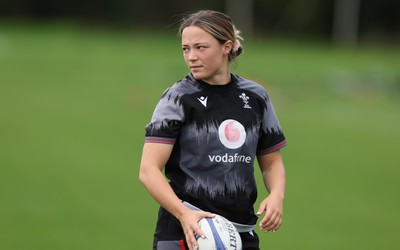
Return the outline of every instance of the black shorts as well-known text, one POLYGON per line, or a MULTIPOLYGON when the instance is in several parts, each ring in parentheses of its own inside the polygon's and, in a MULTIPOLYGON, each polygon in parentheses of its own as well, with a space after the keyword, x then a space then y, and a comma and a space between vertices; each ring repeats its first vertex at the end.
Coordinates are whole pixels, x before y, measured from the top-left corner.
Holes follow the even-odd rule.
MULTIPOLYGON (((188 249, 183 231, 180 222, 176 218, 163 208, 161 207, 158 214, 158 219, 154 236, 153 246, 153 250, 186 250, 188 249)), ((242 242, 242 250, 259 250, 259 239, 257 234, 253 231, 252 233, 247 232, 245 233, 240 233, 241 238, 242 242)))

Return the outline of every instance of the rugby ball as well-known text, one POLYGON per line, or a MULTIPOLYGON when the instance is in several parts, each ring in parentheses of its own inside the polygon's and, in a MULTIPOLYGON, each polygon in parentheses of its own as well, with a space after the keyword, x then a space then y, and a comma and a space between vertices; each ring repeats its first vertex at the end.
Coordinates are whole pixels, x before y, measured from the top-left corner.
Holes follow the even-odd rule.
POLYGON ((242 250, 242 245, 241 238, 236 228, 230 221, 219 215, 215 215, 215 217, 211 218, 204 218, 199 221, 199 226, 205 235, 205 238, 197 237, 197 241, 199 246, 199 250, 242 250))

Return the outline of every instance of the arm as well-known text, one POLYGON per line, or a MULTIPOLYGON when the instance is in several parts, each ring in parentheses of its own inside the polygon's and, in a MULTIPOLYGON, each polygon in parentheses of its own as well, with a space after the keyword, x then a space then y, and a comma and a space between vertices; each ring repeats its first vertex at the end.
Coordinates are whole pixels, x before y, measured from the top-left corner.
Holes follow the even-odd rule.
POLYGON ((266 212, 263 218, 260 223, 260 229, 266 232, 271 231, 275 232, 280 226, 282 222, 283 210, 283 204, 285 192, 286 182, 286 178, 284 166, 283 162, 282 157, 279 150, 278 150, 269 154, 258 156, 258 161, 262 174, 264 183, 269 193, 268 197, 262 201, 258 210, 257 214, 259 217, 262 213, 266 212))
POLYGON ((148 191, 156 201, 178 219, 181 223, 189 249, 192 249, 192 246, 198 248, 197 242, 195 238, 194 232, 203 237, 204 234, 198 226, 198 221, 204 217, 212 217, 211 213, 199 211, 193 211, 183 205, 182 201, 178 198, 165 178, 162 171, 172 151, 173 145, 154 143, 144 143, 139 175, 139 179, 148 191))

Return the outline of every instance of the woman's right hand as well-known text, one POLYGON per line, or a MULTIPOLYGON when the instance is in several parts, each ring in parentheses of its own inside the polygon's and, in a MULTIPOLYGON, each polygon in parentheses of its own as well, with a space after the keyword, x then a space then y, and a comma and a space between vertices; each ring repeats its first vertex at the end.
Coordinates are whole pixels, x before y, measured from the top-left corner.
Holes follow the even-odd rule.
POLYGON ((188 209, 187 211, 186 211, 178 218, 180 222, 184 232, 186 241, 188 246, 190 250, 197 249, 199 248, 196 238, 196 234, 200 237, 205 238, 204 232, 200 229, 198 222, 203 218, 207 217, 212 218, 216 216, 209 212, 199 211, 197 211, 188 209))
POLYGON ((214 217, 213 213, 208 212, 192 210, 188 208, 183 204, 182 200, 177 197, 163 174, 163 170, 170 156, 174 145, 157 143, 145 143, 143 149, 139 177, 140 180, 145 187, 158 203, 179 220, 183 229, 185 236, 185 238, 190 250, 198 249, 198 245, 196 239, 196 234, 201 237, 205 235, 199 227, 198 223, 202 218, 209 217, 214 217))

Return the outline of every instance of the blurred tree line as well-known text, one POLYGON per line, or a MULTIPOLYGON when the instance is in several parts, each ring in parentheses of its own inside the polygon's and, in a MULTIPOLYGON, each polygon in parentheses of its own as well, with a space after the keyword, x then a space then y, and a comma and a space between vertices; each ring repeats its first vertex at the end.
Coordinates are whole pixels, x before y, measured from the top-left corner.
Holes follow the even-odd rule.
MULTIPOLYGON (((235 1, 227 0, 170 0, 166 1, 158 0, 99 0, 95 1, 79 0, 0 0, 0 20, 21 19, 29 20, 34 19, 55 19, 72 20, 84 23, 103 24, 131 27, 164 27, 175 24, 182 14, 201 9, 213 9, 227 12, 228 5, 235 1)), ((334 18, 342 15, 335 13, 335 5, 340 0, 237 0, 251 4, 251 29, 255 34, 264 35, 264 34, 286 36, 297 38, 306 38, 311 37, 315 38, 330 39, 334 28, 334 18)), ((400 0, 358 0, 356 23, 357 33, 360 39, 381 41, 394 43, 400 41, 400 0)), ((249 16, 233 18, 249 19, 249 16)), ((341 25, 347 26, 344 18, 341 25)))

